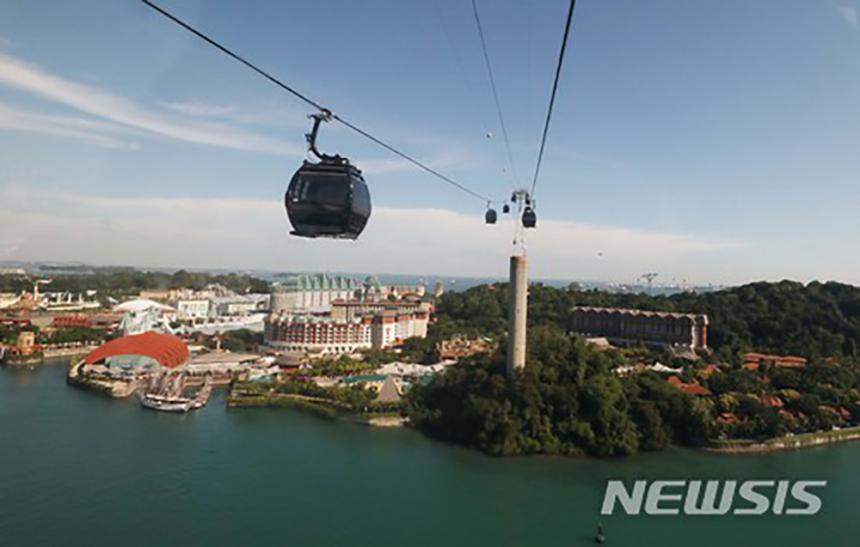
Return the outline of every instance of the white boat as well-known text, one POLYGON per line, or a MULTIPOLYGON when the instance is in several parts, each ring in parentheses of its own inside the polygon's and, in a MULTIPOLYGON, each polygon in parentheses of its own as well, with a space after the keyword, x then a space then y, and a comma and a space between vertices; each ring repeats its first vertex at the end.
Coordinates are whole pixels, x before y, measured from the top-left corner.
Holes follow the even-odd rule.
POLYGON ((175 395, 160 394, 156 391, 152 391, 148 393, 143 393, 140 398, 142 406, 149 409, 170 412, 187 412, 193 409, 198 409, 204 406, 207 402, 212 390, 212 386, 211 379, 207 377, 203 385, 193 399, 179 395, 184 387, 184 379, 179 378, 169 383, 168 388, 164 391, 175 395))
POLYGON ((143 407, 155 410, 170 412, 186 412, 194 408, 200 408, 193 406, 193 400, 183 397, 170 397, 151 394, 144 394, 140 399, 143 407))

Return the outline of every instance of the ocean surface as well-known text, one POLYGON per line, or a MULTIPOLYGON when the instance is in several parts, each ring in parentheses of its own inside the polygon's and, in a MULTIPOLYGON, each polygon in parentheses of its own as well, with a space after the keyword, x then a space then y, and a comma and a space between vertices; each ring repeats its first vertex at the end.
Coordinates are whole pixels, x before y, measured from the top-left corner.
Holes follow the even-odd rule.
POLYGON ((608 545, 641 546, 850 546, 858 545, 860 534, 859 476, 860 442, 760 456, 729 456, 679 449, 620 460, 593 460, 538 457, 499 459, 432 441, 411 430, 381 430, 329 420, 289 410, 227 410, 222 391, 203 410, 187 415, 162 414, 142 409, 136 401, 114 401, 64 384, 65 362, 31 370, 0 368, 0 545, 101 545, 480 546, 591 546, 597 521, 603 521, 608 545), (723 516, 719 517, 598 515, 607 479, 816 479, 829 481, 822 493, 823 508, 817 516, 723 516))

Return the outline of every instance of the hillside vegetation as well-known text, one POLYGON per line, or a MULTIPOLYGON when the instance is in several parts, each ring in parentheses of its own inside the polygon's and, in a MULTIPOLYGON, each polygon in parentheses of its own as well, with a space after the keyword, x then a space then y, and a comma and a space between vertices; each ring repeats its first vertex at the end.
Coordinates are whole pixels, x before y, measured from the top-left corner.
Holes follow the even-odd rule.
MULTIPOLYGON (((834 282, 805 284, 789 281, 776 283, 756 283, 709 293, 681 293, 669 296, 650 296, 643 294, 618 294, 599 291, 581 291, 574 285, 563 289, 533 284, 529 294, 529 326, 554 325, 566 330, 570 309, 577 305, 637 308, 642 310, 705 313, 710 318, 709 345, 719 352, 720 357, 730 360, 739 352, 752 350, 805 356, 812 359, 831 356, 858 357, 857 348, 860 343, 860 288, 834 282)), ((501 336, 505 331, 508 292, 506 283, 476 287, 461 293, 446 293, 438 304, 438 316, 470 329, 501 336)))
MULTIPOLYGON (((755 283, 708 294, 681 294, 665 297, 585 291, 575 286, 560 289, 537 285, 530 288, 527 368, 510 379, 504 375, 504 351, 472 357, 429 384, 414 387, 408 399, 408 411, 413 424, 430 436, 500 455, 541 453, 574 455, 621 456, 644 450, 660 450, 671 444, 702 446, 720 440, 743 439, 763 440, 791 433, 828 430, 860 423, 860 370, 856 361, 860 330, 860 289, 839 283, 755 283), (706 374, 704 362, 671 364, 686 366, 680 381, 704 386, 706 395, 690 395, 653 372, 619 375, 616 367, 672 359, 667 353, 639 348, 599 350, 567 331, 568 315, 574 305, 609 306, 708 314, 711 322, 710 341, 717 354, 707 359, 720 365, 706 374), (810 364, 800 370, 771 368, 763 364, 758 370, 741 369, 737 353, 750 350, 808 356, 810 364)), ((439 322, 433 329, 492 337, 504 348, 507 299, 506 284, 479 286, 464 292, 446 294, 437 304, 439 322)))

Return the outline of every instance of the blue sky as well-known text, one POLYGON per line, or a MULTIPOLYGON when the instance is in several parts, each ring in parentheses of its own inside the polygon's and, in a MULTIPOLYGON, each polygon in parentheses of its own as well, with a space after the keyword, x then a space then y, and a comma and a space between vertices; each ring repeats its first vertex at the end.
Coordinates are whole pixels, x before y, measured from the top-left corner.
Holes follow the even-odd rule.
MULTIPOLYGON (((659 271, 664 280, 734 283, 758 279, 836 279, 860 284, 859 217, 860 51, 857 1, 689 1, 579 0, 538 193, 539 229, 529 236, 532 273, 544 277, 630 281, 645 271, 659 271)), ((415 169, 358 136, 332 124, 323 128, 320 147, 350 156, 366 173, 377 209, 365 234, 357 243, 300 241, 290 237, 281 203, 285 185, 302 157, 309 108, 135 1, 87 0, 46 4, 9 0, 0 5, 0 259, 74 260, 145 265, 503 275, 513 227, 482 225, 483 204, 415 169)), ((346 118, 485 194, 502 197, 513 187, 468 0, 336 2, 190 1, 162 0, 161 5, 214 36, 346 118)), ((532 172, 567 5, 565 1, 478 0, 520 180, 526 182, 532 172)))

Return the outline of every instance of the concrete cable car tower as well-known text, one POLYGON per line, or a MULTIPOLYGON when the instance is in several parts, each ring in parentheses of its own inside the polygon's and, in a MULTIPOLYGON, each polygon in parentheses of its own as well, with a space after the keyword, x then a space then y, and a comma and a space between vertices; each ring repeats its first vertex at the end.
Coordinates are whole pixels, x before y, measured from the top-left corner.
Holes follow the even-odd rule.
POLYGON ((508 322, 508 335, 506 357, 506 374, 511 377, 518 370, 522 370, 525 366, 527 346, 526 341, 528 292, 527 259, 527 250, 524 226, 522 220, 524 210, 532 204, 528 191, 524 189, 515 189, 512 195, 515 217, 515 229, 509 269, 509 299, 508 322))
POLYGON ((506 362, 506 372, 509 377, 525 367, 527 349, 526 342, 528 286, 525 229, 535 228, 537 219, 534 209, 534 196, 539 177, 541 164, 549 129, 565 53, 571 27, 575 4, 575 0, 570 0, 567 17, 541 140, 530 191, 523 189, 515 189, 511 198, 516 207, 517 221, 512 255, 510 259, 510 298, 508 324, 508 340, 506 362))

